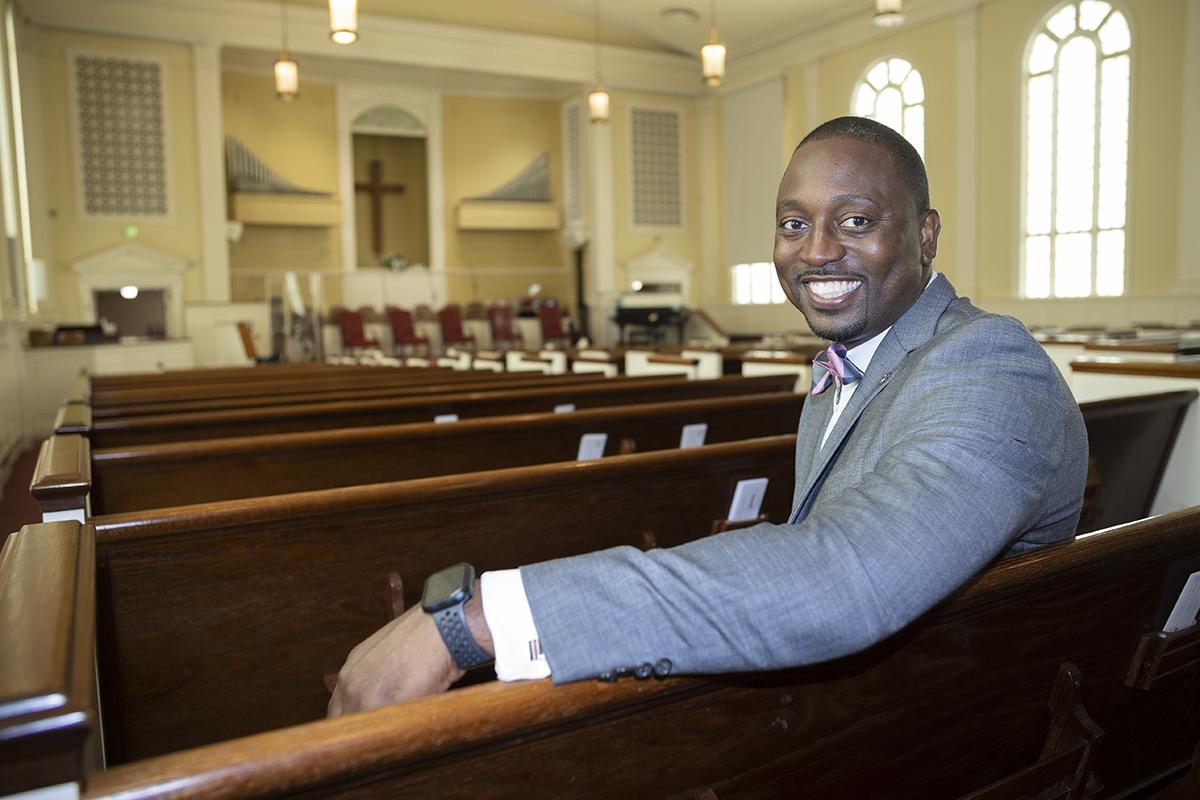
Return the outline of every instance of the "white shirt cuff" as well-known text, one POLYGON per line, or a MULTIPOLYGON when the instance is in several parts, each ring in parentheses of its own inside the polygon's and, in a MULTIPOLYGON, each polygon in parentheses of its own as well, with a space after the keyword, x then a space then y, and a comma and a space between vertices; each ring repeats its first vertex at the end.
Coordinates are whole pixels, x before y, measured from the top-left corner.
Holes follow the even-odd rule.
POLYGON ((551 674, 550 666, 540 648, 539 640, 519 569, 484 572, 481 577, 481 591, 484 616, 491 633, 495 654, 495 672, 501 681, 510 681, 545 678, 551 674))

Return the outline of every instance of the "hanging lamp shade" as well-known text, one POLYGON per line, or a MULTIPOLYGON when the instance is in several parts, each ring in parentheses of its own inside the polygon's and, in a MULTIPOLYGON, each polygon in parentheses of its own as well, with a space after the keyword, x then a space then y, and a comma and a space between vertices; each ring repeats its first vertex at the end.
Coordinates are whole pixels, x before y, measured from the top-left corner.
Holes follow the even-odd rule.
POLYGON ((355 42, 358 37, 357 0, 329 0, 330 28, 330 37, 336 44, 349 44, 355 42))
POLYGON ((876 0, 875 7, 874 24, 880 27, 895 27, 901 25, 905 18, 902 8, 903 0, 876 0))
POLYGON ((298 65, 285 50, 278 60, 274 62, 275 87, 277 98, 285 102, 292 102, 298 94, 298 65))
POLYGON ((725 74, 726 46, 717 39, 716 27, 712 27, 710 31, 709 42, 702 46, 701 51, 702 73, 707 86, 717 86, 723 81, 725 74))
POLYGON ((610 114, 610 96, 604 88, 602 84, 598 83, 593 90, 588 96, 588 104, 591 123, 601 124, 605 123, 609 120, 610 114))

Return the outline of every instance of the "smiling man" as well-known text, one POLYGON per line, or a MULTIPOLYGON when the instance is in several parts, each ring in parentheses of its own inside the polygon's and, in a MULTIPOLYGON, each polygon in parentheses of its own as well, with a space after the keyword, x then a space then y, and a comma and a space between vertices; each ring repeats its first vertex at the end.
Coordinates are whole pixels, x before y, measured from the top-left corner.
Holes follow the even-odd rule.
POLYGON ((836 658, 869 646, 904 627, 998 556, 1071 537, 1080 513, 1088 448, 1080 411, 1057 370, 1018 321, 980 311, 933 270, 941 219, 930 207, 925 169, 916 151, 897 132, 869 120, 847 116, 821 125, 796 148, 778 189, 774 261, 783 289, 816 333, 834 342, 814 367, 814 392, 804 406, 797 437, 795 494, 790 520, 698 540, 682 547, 644 552, 628 547, 485 574, 480 584, 463 564, 437 574, 426 584, 425 607, 409 611, 353 650, 340 674, 329 713, 343 713, 443 691, 469 666, 494 656, 502 680, 552 675, 556 683, 600 676, 730 672, 784 668, 836 658))

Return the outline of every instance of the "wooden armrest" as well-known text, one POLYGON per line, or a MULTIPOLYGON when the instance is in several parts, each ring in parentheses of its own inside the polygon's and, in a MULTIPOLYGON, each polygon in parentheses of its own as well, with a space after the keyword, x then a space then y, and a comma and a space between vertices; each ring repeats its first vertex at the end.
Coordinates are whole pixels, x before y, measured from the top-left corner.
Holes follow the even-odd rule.
POLYGON ((42 444, 29 490, 42 509, 43 513, 85 508, 87 496, 91 489, 90 442, 79 434, 51 436, 42 444))
POLYGON ((746 363, 755 363, 778 364, 797 365, 810 366, 813 360, 804 356, 796 355, 745 355, 741 360, 746 363))
POLYGON ((0 762, 0 793, 7 795, 56 784, 82 783, 88 770, 100 768, 96 736, 87 737, 95 727, 95 567, 94 530, 73 521, 28 525, 8 537, 0 556, 0 617, 4 622, 4 646, 0 648, 0 762))
POLYGON ((70 403, 61 407, 57 413, 54 425, 54 433, 59 435, 70 434, 78 434, 86 436, 90 434, 92 425, 92 410, 90 406, 70 403))
POLYGON ((66 403, 81 404, 90 404, 91 400, 91 386, 90 379, 86 372, 81 372, 68 392, 66 399, 66 403))

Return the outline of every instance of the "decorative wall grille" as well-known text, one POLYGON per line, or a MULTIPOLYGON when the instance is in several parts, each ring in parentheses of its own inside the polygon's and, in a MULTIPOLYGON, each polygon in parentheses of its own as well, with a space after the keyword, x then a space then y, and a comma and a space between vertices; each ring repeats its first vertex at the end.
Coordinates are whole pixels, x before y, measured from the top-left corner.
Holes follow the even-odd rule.
POLYGON ((632 114, 633 221, 635 225, 662 227, 680 227, 682 222, 681 198, 680 111, 634 108, 632 114))
POLYGON ((78 54, 73 61, 81 165, 83 212, 89 216, 137 216, 164 217, 168 215, 168 190, 164 115, 163 66, 159 62, 78 54))
POLYGON ((568 224, 577 224, 583 221, 582 192, 582 153, 581 130, 581 103, 571 103, 564 108, 564 137, 565 141, 564 182, 565 219, 568 224))

